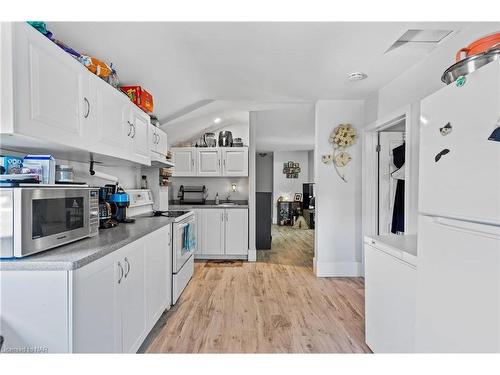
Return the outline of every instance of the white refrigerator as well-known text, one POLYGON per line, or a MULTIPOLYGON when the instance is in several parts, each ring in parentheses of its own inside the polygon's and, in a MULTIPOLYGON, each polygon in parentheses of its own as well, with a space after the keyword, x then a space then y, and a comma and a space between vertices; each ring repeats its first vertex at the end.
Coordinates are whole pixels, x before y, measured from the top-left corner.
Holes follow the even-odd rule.
POLYGON ((421 112, 419 178, 418 265, 415 346, 417 352, 500 352, 500 142, 490 135, 500 126, 500 60, 489 64, 466 76, 465 82, 462 86, 452 83, 422 101, 421 112))

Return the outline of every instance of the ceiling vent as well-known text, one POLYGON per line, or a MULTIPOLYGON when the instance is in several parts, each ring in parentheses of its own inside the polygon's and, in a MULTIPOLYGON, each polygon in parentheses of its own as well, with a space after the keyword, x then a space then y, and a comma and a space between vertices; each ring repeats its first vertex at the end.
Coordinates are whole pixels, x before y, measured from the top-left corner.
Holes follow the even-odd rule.
POLYGON ((406 31, 403 35, 390 46, 386 53, 407 44, 414 43, 422 44, 423 43, 428 44, 435 45, 440 42, 450 34, 452 33, 452 30, 431 30, 415 29, 411 29, 406 31))

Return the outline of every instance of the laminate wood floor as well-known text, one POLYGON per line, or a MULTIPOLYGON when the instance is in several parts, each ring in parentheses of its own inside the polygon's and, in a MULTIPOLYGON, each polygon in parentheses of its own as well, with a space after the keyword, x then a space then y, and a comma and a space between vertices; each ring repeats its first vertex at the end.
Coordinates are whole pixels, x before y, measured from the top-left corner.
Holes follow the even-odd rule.
POLYGON ((194 276, 180 298, 178 304, 164 314, 139 351, 154 353, 359 353, 371 352, 364 342, 364 286, 362 278, 315 278, 312 267, 314 231, 274 226, 272 250, 258 251, 258 261, 254 263, 244 262, 238 266, 208 266, 203 262, 196 262, 194 276))

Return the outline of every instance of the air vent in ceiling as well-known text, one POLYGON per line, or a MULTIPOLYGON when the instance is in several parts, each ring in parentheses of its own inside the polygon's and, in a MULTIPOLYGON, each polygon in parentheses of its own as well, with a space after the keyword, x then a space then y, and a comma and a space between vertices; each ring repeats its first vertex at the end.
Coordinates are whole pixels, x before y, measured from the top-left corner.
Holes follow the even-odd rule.
POLYGON ((397 48, 410 43, 423 43, 436 44, 443 40, 447 36, 453 31, 451 30, 433 30, 413 29, 408 30, 396 41, 391 46, 386 52, 386 53, 397 48))

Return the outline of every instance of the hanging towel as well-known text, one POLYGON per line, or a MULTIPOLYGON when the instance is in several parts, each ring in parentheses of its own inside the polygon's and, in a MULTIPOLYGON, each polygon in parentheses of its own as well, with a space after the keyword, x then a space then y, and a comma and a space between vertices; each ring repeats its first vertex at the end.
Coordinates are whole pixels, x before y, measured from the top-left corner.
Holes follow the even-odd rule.
MULTIPOLYGON (((404 179, 398 179, 397 182, 395 195, 393 209, 392 223, 391 228, 391 232, 395 234, 399 232, 404 232, 404 197, 405 183, 404 179)), ((393 149, 393 164, 398 168, 403 168, 405 161, 405 142, 403 144, 393 149)))
POLYGON ((194 227, 192 224, 188 223, 184 228, 183 233, 183 244, 184 248, 188 251, 192 251, 195 250, 196 244, 196 239, 194 231, 194 227))

